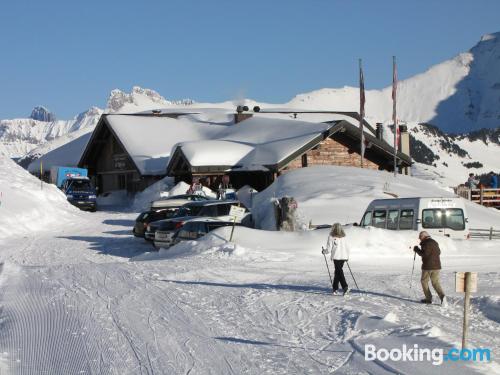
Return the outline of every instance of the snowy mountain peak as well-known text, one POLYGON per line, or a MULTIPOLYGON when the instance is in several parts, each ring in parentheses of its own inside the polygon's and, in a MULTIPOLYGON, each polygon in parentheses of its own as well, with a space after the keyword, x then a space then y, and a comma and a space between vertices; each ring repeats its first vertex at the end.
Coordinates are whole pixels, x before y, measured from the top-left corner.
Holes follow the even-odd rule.
POLYGON ((43 106, 36 106, 32 111, 30 117, 31 119, 39 121, 47 122, 51 122, 56 120, 56 116, 45 107, 43 106))
POLYGON ((76 119, 75 117, 76 122, 81 122, 90 117, 99 117, 103 112, 103 110, 97 107, 93 106, 94 107, 90 107, 88 110, 81 113, 76 116, 76 119))
POLYGON ((112 90, 108 99, 107 108, 111 113, 115 112, 119 112, 123 110, 127 111, 131 107, 137 107, 147 101, 157 107, 168 106, 172 104, 172 103, 161 96, 160 94, 153 90, 149 89, 145 89, 138 86, 134 86, 130 94, 128 94, 118 89, 112 90))
POLYGON ((190 105, 194 103, 194 101, 187 99, 176 101, 171 101, 166 99, 154 90, 142 88, 138 86, 134 86, 130 94, 128 94, 118 89, 112 90, 108 99, 107 108, 107 112, 112 113, 136 112, 146 110, 156 109, 174 106, 177 105, 190 105))
POLYGON ((486 34, 481 37, 480 42, 487 41, 500 38, 500 32, 495 32, 497 33, 486 34))

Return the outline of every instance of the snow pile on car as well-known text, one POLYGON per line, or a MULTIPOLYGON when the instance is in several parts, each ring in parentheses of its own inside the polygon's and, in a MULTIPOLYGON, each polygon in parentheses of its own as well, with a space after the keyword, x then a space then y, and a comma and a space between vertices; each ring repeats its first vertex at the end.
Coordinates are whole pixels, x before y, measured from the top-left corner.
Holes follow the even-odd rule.
POLYGON ((65 196, 55 185, 43 183, 16 164, 6 156, 0 154, 0 238, 5 238, 11 236, 19 236, 28 233, 45 229, 52 225, 63 225, 66 220, 78 214, 79 210, 68 203, 65 196))

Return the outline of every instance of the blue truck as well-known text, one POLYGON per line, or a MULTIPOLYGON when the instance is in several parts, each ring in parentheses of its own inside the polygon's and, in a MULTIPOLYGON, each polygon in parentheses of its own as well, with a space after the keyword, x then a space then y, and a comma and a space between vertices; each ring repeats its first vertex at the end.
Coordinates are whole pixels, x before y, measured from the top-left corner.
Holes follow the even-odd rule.
POLYGON ((65 193, 68 201, 72 204, 83 210, 87 210, 95 212, 97 208, 96 199, 96 191, 88 177, 88 169, 73 167, 56 166, 51 168, 50 177, 52 182, 65 193))

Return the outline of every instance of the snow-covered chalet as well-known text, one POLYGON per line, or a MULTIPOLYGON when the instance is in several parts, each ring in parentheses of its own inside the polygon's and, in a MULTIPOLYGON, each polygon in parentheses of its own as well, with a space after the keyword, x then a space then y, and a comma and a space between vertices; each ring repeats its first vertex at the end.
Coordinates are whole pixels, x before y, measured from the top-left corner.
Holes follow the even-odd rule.
MULTIPOLYGON (((248 184, 259 191, 271 184, 277 176, 293 169, 317 165, 360 166, 360 131, 352 114, 340 113, 331 115, 332 120, 324 122, 311 122, 275 113, 231 113, 221 110, 201 110, 197 112, 151 111, 135 114, 106 114, 102 116, 81 157, 78 166, 89 168, 89 175, 93 178, 101 193, 113 190, 125 189, 131 192, 140 191, 160 179, 168 175, 179 181, 191 182, 193 177, 210 177, 212 182, 228 174, 235 189, 248 184)), ((365 150, 364 168, 393 171, 393 148, 367 123, 365 129, 365 150)), ((398 167, 403 171, 412 164, 409 153, 397 152, 398 167)))

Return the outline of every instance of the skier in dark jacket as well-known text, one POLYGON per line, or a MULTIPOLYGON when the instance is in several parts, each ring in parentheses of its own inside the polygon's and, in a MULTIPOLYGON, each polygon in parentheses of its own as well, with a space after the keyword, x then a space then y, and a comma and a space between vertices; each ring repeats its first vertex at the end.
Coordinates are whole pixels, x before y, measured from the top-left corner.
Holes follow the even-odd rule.
POLYGON ((433 239, 430 236, 425 230, 419 233, 420 244, 420 248, 415 245, 414 250, 422 259, 422 271, 421 282, 425 298, 420 302, 430 304, 432 303, 432 296, 428 284, 430 279, 433 287, 440 299, 442 306, 446 304, 445 296, 440 284, 439 275, 441 269, 440 254, 441 252, 438 243, 433 239))
POLYGON ((493 189, 498 189, 498 177, 492 170, 489 174, 490 178, 490 185, 489 187, 493 189))

